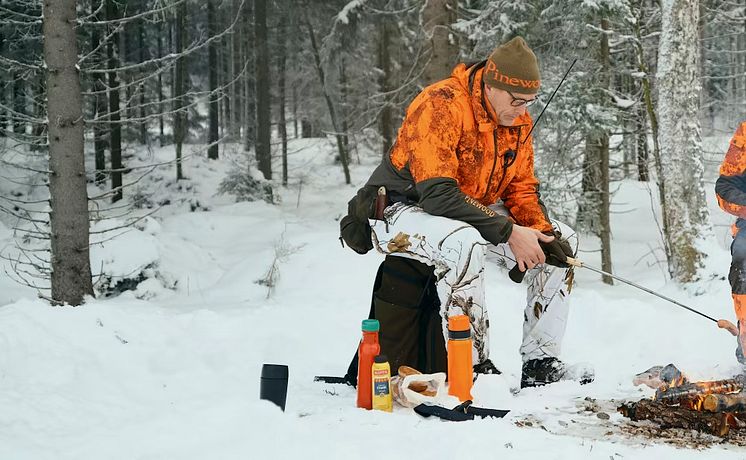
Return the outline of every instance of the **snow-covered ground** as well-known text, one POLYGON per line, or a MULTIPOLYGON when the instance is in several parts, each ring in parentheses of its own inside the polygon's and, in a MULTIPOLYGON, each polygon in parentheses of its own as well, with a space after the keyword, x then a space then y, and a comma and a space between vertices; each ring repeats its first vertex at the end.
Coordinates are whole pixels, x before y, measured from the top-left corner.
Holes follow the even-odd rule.
MULTIPOLYGON (((360 320, 367 316, 373 276, 381 258, 373 252, 361 257, 339 245, 338 222, 347 202, 378 161, 375 154, 363 155, 352 171, 354 185, 345 186, 340 166, 333 163, 333 144, 319 139, 291 142, 289 188, 278 188, 282 200, 276 207, 262 202, 234 203, 230 196, 216 196, 217 185, 231 165, 231 161, 208 162, 197 147, 184 169, 189 180, 175 183, 173 165, 154 172, 141 186, 155 205, 170 203, 132 228, 103 234, 92 247, 93 272, 132 276, 147 266, 146 279, 137 289, 112 298, 91 299, 82 307, 51 307, 29 290, 0 275, 0 459, 78 459, 441 458, 459 457, 541 459, 614 458, 745 458, 746 449, 723 443, 703 450, 684 449, 650 439, 624 435, 614 428, 627 422, 611 409, 608 421, 582 410, 586 396, 600 401, 643 398, 652 392, 632 386, 632 376, 656 364, 674 363, 694 380, 731 377, 738 370, 734 356, 735 339, 706 320, 626 285, 605 286, 594 272, 578 270, 563 357, 567 362, 586 361, 596 366, 596 382, 585 386, 567 382, 512 394, 520 379, 519 349, 525 288, 513 284, 498 267, 488 267, 487 298, 492 326, 491 357, 504 374, 478 377, 473 393, 477 406, 512 409, 505 419, 454 423, 422 418, 400 407, 393 414, 356 410, 354 389, 312 382, 315 374, 343 374, 359 339, 360 320), (286 413, 258 398, 262 363, 284 363, 291 369, 286 413), (273 290, 259 283, 275 263, 280 275, 273 290)), ((615 272, 717 317, 733 319, 728 282, 727 217, 721 214, 708 187, 718 244, 708 249, 713 277, 685 290, 665 281, 657 227, 651 209, 650 184, 623 182, 613 199, 613 256, 615 272)), ((592 265, 601 265, 595 241, 582 239, 580 258, 592 265)), ((168 147, 143 156, 142 162, 167 161, 174 153, 168 147)), ((0 226, 0 248, 11 244, 11 222, 0 226)), ((93 229, 117 228, 125 218, 97 222, 93 229)), ((711 150, 725 152, 727 137, 710 141, 711 150)), ((707 175, 711 181, 716 167, 713 162, 707 175)), ((238 152, 220 152, 235 160, 238 152)))

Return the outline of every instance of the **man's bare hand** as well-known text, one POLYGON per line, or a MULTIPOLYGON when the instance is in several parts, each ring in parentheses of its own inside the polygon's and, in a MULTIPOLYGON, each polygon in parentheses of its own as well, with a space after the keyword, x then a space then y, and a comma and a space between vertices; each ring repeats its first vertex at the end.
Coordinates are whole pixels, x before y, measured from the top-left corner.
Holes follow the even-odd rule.
POLYGON ((517 264, 520 271, 525 271, 545 262, 545 256, 544 252, 539 244, 540 241, 548 243, 554 240, 553 236, 546 235, 537 230, 527 227, 525 227, 514 224, 511 235, 507 241, 516 259, 517 264))

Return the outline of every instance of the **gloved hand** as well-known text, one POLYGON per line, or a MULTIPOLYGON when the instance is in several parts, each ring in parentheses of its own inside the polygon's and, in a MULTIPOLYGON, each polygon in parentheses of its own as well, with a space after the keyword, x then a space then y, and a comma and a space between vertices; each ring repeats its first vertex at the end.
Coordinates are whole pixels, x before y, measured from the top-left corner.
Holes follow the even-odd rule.
MULTIPOLYGON (((545 254, 545 263, 562 268, 567 268, 571 266, 566 262, 568 257, 575 257, 574 251, 568 241, 563 238, 560 230, 555 230, 544 234, 554 236, 554 240, 548 243, 539 241, 540 246, 545 254)), ((515 265, 508 273, 510 279, 516 283, 522 283, 526 272, 520 270, 519 266, 515 265)))
POLYGON ((575 256, 574 252, 568 241, 562 237, 561 231, 556 230, 546 234, 554 236, 554 240, 548 243, 540 242, 541 247, 546 256, 546 263, 555 266, 562 268, 567 268, 571 266, 567 263, 567 258, 575 256))

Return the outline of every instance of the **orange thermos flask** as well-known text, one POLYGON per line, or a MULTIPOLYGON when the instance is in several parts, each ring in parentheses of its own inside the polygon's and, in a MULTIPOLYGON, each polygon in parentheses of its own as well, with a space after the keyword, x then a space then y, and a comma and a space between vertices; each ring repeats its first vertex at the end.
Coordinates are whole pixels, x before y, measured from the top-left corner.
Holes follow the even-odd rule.
POLYGON ((362 321, 362 328, 363 336, 358 349, 357 401, 357 407, 372 410, 372 368, 375 356, 380 355, 380 348, 378 334, 380 326, 378 320, 372 319, 367 319, 362 321))
POLYGON ((472 344, 469 318, 465 315, 457 315, 449 317, 448 324, 448 342, 447 346, 448 358, 448 365, 449 395, 456 396, 461 401, 472 400, 471 391, 473 383, 472 344))

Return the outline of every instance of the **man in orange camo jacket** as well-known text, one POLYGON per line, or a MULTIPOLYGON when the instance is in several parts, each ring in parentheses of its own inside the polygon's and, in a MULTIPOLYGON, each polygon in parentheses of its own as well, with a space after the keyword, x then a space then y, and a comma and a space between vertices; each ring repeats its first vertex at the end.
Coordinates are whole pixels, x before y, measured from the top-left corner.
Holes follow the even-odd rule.
POLYGON ((737 217, 736 221, 732 227, 733 241, 731 246, 732 262, 729 275, 735 312, 738 322, 738 342, 736 352, 736 357, 740 363, 745 364, 744 349, 746 345, 746 230, 746 172, 746 122, 742 122, 731 140, 724 160, 720 167, 720 174, 715 187, 718 203, 723 210, 737 217))

